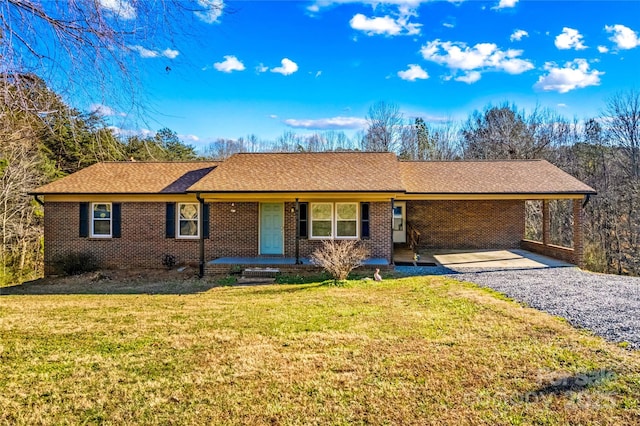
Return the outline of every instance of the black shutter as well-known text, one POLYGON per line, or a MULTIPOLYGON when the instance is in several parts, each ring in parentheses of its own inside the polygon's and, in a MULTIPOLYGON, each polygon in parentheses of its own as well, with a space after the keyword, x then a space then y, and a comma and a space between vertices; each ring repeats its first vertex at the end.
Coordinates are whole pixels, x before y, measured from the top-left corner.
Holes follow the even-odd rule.
POLYGON ((170 202, 166 204, 166 238, 175 238, 175 221, 176 207, 176 203, 170 202))
POLYGON ((112 238, 121 238, 121 203, 112 203, 112 238))
POLYGON ((202 218, 203 222, 203 238, 208 239, 210 234, 210 221, 209 216, 210 208, 209 204, 205 203, 203 206, 202 218))
POLYGON ((89 202, 84 202, 79 204, 79 237, 86 238, 89 234, 89 202))
POLYGON ((367 201, 360 204, 361 222, 361 239, 370 239, 370 205, 367 201))
POLYGON ((305 203, 299 203, 299 237, 304 239, 308 238, 308 203, 304 202, 305 203))

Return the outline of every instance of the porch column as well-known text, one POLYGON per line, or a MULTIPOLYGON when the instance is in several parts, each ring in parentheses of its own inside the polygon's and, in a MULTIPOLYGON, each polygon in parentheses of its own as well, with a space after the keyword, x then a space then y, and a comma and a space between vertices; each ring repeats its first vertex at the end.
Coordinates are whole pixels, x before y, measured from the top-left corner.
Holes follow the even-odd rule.
POLYGON ((391 197, 391 215, 390 228, 391 232, 390 245, 390 257, 389 264, 393 264, 394 262, 394 242, 393 238, 394 228, 394 217, 395 199, 391 197))
POLYGON ((550 239, 550 223, 549 204, 549 200, 542 200, 542 242, 545 247, 549 245, 550 239))
POLYGON ((204 211, 204 199, 200 197, 200 192, 196 196, 199 202, 199 212, 200 217, 199 224, 200 227, 199 232, 199 278, 204 278, 205 253, 205 249, 204 232, 205 228, 204 211))
POLYGON ((578 267, 582 268, 584 264, 583 257, 583 225, 582 227, 583 217, 582 200, 578 199, 573 199, 573 242, 574 258, 574 262, 578 267))
POLYGON ((300 261, 299 252, 300 229, 300 211, 299 207, 300 207, 298 198, 296 198, 295 201, 295 209, 296 225, 295 248, 295 264, 297 265, 301 263, 300 261))

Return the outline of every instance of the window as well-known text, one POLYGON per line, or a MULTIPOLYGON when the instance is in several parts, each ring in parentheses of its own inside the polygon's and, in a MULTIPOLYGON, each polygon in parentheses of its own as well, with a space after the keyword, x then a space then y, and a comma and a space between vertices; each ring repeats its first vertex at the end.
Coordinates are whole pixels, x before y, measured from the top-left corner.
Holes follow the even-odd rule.
POLYGON ((336 238, 357 238, 357 222, 358 212, 356 203, 336 203, 336 238))
POLYGON ((349 239, 358 238, 358 203, 312 203, 310 207, 310 238, 328 238, 349 239))
POLYGON ((333 207, 333 203, 315 203, 311 205, 311 238, 330 238, 332 235, 333 207))
POLYGON ((195 203, 178 203, 177 227, 178 229, 177 238, 199 238, 199 204, 195 203))
POLYGON ((91 237, 108 238, 112 236, 112 207, 111 203, 93 203, 91 209, 92 213, 91 218, 91 237))

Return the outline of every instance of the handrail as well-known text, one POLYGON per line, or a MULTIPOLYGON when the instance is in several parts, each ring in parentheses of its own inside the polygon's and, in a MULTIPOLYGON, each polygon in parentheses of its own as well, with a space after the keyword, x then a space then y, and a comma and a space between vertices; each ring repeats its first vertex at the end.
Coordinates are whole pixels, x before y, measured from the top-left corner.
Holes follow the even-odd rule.
POLYGON ((419 246, 421 233, 420 235, 420 233, 416 228, 409 224, 408 224, 407 228, 408 230, 410 243, 409 244, 411 250, 415 252, 419 246))

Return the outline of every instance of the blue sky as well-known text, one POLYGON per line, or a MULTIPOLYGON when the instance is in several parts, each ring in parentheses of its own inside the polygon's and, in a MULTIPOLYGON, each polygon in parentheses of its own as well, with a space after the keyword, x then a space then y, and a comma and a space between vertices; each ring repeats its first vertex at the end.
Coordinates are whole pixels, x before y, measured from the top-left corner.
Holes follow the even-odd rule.
MULTIPOLYGON (((606 98, 620 90, 640 87, 640 1, 537 1, 515 0, 438 2, 414 0, 393 0, 376 3, 345 0, 337 1, 324 0, 313 2, 289 1, 224 1, 224 14, 200 18, 189 31, 192 39, 182 37, 171 45, 156 45, 153 39, 133 48, 147 71, 140 79, 150 97, 153 118, 144 125, 127 125, 137 130, 169 127, 198 148, 220 137, 233 139, 253 133, 263 139, 273 139, 289 129, 303 134, 330 129, 343 130, 351 135, 364 126, 364 118, 371 103, 381 100, 398 104, 408 120, 421 115, 426 121, 461 120, 474 110, 508 101, 527 111, 537 106, 551 108, 568 118, 583 118, 600 114, 606 98)), ((101 107, 115 126, 127 127, 111 105, 101 107)), ((102 4, 126 4, 126 0, 101 0, 102 4)))

